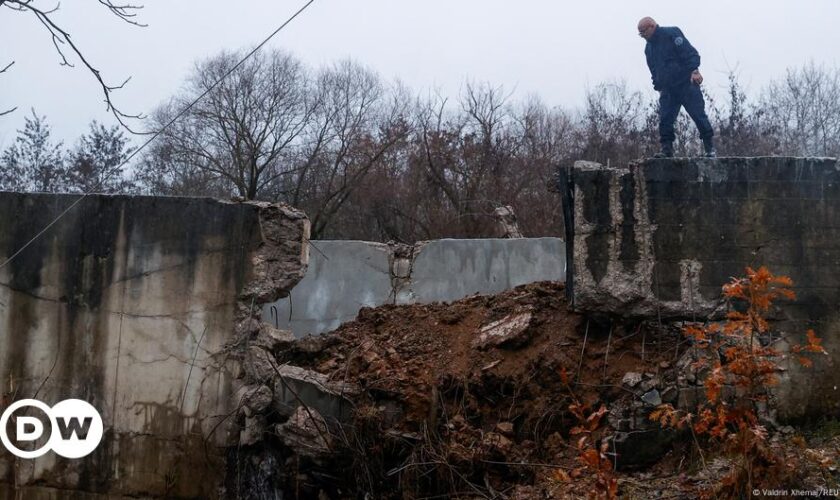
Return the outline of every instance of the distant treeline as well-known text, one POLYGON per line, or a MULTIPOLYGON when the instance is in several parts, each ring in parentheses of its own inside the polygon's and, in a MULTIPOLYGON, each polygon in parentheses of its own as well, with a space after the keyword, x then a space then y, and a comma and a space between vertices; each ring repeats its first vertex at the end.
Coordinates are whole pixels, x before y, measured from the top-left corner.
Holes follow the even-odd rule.
MULTIPOLYGON (((525 236, 559 235, 562 228, 559 196, 551 190, 555 169, 579 159, 620 165, 658 151, 656 92, 630 89, 623 83, 602 83, 589 89, 580 109, 549 108, 536 96, 516 101, 499 86, 469 83, 453 99, 433 92, 418 95, 400 84, 386 84, 378 74, 354 61, 343 61, 318 69, 308 68, 287 52, 268 52, 249 59, 126 166, 121 165, 132 151, 131 140, 119 129, 93 123, 71 148, 52 142, 46 119, 33 111, 13 144, 0 154, 0 189, 27 191, 114 192, 223 197, 283 201, 305 210, 312 222, 314 238, 412 241, 450 237, 485 237, 494 234, 493 209, 504 204, 514 207, 525 236)), ((840 156, 840 70, 809 64, 788 71, 753 94, 744 89, 734 72, 729 74, 724 96, 706 95, 707 110, 716 130, 719 155, 840 156)), ((227 52, 197 63, 182 91, 157 108, 147 120, 147 129, 158 130, 237 63, 242 54, 227 52)), ((683 112, 677 122, 677 155, 699 154, 700 146, 694 126, 683 112)))

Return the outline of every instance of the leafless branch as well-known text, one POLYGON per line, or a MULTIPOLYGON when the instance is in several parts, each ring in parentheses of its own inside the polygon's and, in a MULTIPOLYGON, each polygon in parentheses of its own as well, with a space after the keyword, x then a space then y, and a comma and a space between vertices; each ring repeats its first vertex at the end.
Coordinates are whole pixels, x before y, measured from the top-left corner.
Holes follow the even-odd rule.
MULTIPOLYGON (((47 10, 33 6, 34 0, 0 0, 0 5, 22 12, 28 12, 35 16, 48 32, 52 42, 61 60, 60 64, 66 66, 74 66, 68 59, 66 52, 68 48, 97 80, 103 93, 106 110, 112 114, 123 127, 133 133, 138 134, 126 122, 130 119, 143 119, 143 114, 131 114, 124 112, 113 103, 112 92, 122 88, 129 81, 130 77, 118 85, 110 85, 105 82, 99 70, 89 62, 81 50, 73 41, 69 32, 62 28, 50 16, 59 9, 60 3, 51 9, 47 10)), ((130 24, 142 27, 146 26, 135 20, 136 12, 143 6, 131 4, 116 4, 109 0, 97 0, 118 18, 130 24)))
MULTIPOLYGON (((13 113, 17 108, 18 107, 14 107, 3 111, 0 111, 0 117, 13 113)), ((4 68, 0 69, 0 74, 5 73, 9 68, 15 64, 15 61, 11 61, 13 62, 8 63, 4 68)), ((5 0, 0 0, 0 5, 2 5, 5 0)))
POLYGON ((127 4, 115 4, 110 0, 98 0, 100 4, 106 7, 116 16, 127 23, 142 27, 146 27, 148 25, 140 23, 134 19, 137 15, 136 11, 140 10, 144 7, 141 5, 127 4))

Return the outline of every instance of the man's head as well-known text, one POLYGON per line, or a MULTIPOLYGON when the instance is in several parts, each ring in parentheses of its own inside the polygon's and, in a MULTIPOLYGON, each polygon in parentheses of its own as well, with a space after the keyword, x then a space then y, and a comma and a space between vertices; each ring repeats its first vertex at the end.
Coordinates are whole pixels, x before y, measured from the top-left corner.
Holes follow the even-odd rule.
POLYGON ((655 31, 658 26, 654 19, 650 17, 644 17, 639 21, 637 26, 639 35, 640 36, 645 39, 648 40, 652 37, 655 31))

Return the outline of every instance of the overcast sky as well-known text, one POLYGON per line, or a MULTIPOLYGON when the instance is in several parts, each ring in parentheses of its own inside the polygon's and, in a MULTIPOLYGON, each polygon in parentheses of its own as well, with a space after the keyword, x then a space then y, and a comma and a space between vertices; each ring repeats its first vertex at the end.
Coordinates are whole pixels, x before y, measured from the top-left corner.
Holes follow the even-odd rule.
MULTIPOLYGON (((350 56, 389 79, 398 78, 416 90, 436 87, 448 95, 456 95, 466 78, 500 84, 522 96, 537 93, 550 106, 578 107, 588 86, 607 80, 624 79, 632 87, 652 93, 643 54, 644 41, 636 34, 638 18, 651 14, 661 25, 679 26, 702 55, 701 69, 710 88, 723 90, 727 69, 737 67, 748 89, 757 91, 768 80, 782 75, 787 68, 811 61, 833 66, 838 63, 840 3, 836 0, 706 0, 693 2, 668 0, 509 1, 495 0, 318 0, 271 42, 270 47, 286 48, 312 67, 350 56)), ((148 27, 130 27, 109 14, 95 1, 64 1, 56 18, 110 83, 132 76, 126 88, 115 93, 115 99, 125 111, 146 113, 179 89, 195 60, 224 50, 253 46, 306 2, 285 0, 135 0, 146 5, 138 16, 148 27)), ((10 145, 30 108, 47 116, 57 138, 72 143, 94 118, 111 124, 95 80, 81 68, 60 67, 48 35, 32 16, 0 8, 0 68, 13 59, 15 66, 0 78, 0 110, 18 105, 16 113, 0 118, 0 149, 10 145)), ((36 4, 50 5, 48 0, 35 0, 36 4)))

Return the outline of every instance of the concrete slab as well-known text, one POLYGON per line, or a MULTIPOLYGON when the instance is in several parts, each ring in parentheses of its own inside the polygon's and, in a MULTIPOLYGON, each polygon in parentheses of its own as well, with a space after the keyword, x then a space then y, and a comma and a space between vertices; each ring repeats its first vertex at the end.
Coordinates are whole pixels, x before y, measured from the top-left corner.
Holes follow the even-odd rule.
POLYGON ((354 319, 361 308, 393 303, 402 304, 457 300, 475 294, 493 294, 524 284, 545 280, 565 281, 565 243, 557 238, 477 239, 467 240, 449 239, 418 243, 413 248, 393 247, 384 244, 358 241, 315 241, 311 250, 308 272, 289 296, 265 307, 263 311, 263 320, 279 328, 291 331, 299 338, 309 334, 318 334, 335 329, 343 323, 354 319))
POLYGON ((389 303, 392 289, 388 245, 358 241, 314 241, 310 253, 309 267, 305 276, 288 297, 266 306, 263 310, 263 320, 279 328, 290 330, 299 338, 309 334, 315 334, 334 329, 343 323, 354 319, 361 307, 373 307, 389 303))
POLYGON ((22 462, 9 453, 0 455, 0 481, 22 489, 15 496, 34 497, 33 487, 60 496, 90 489, 90 484, 107 497, 213 498, 218 485, 206 479, 224 477, 224 448, 238 444, 231 412, 236 409, 236 378, 225 362, 238 314, 253 300, 278 296, 304 274, 308 222, 303 214, 290 207, 265 203, 235 203, 204 198, 158 197, 91 194, 79 200, 80 195, 0 192, 0 263, 15 253, 40 230, 60 216, 61 220, 0 270, 0 379, 4 380, 6 400, 36 398, 50 405, 75 397, 92 404, 101 414, 106 433, 96 452, 77 460, 60 460, 53 452, 22 462))
POLYGON ((522 238, 518 239, 450 239, 431 241, 425 244, 414 260, 409 289, 397 296, 397 303, 428 303, 438 301, 452 301, 475 294, 495 294, 523 284, 546 280, 558 281, 565 280, 565 244, 560 238, 522 238))

